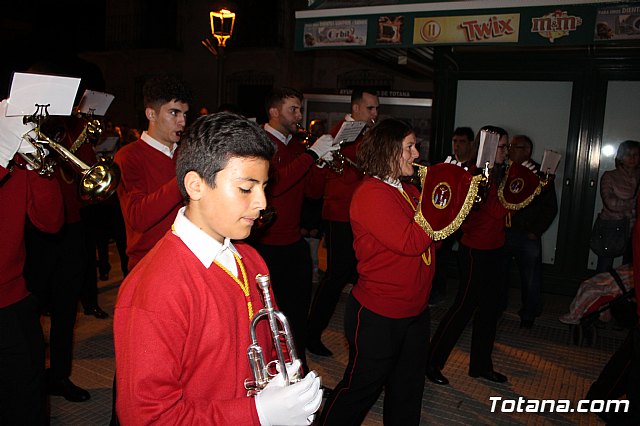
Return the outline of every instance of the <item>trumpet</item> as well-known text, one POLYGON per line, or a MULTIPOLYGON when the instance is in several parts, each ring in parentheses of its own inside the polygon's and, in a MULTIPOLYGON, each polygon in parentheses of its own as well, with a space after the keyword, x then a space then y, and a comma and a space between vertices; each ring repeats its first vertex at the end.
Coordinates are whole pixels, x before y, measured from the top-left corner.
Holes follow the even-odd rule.
MULTIPOLYGON (((71 151, 42 133, 38 124, 34 129, 23 135, 23 139, 34 147, 36 153, 19 153, 29 167, 30 167, 41 175, 49 176, 53 173, 56 162, 48 156, 48 151, 55 151, 64 162, 69 163, 73 169, 81 175, 79 187, 79 195, 82 201, 103 201, 113 194, 119 182, 120 176, 118 168, 103 161, 100 161, 91 167, 75 156, 71 151)), ((30 122, 29 117, 25 121, 30 122)))
MULTIPOLYGON (((331 170, 337 174, 343 174, 346 163, 360 170, 355 162, 344 155, 339 148, 332 152, 333 159, 329 161, 320 158, 316 160, 317 167, 324 167, 325 165, 331 170)), ((298 134, 302 136, 302 144, 306 146, 308 150, 317 139, 312 133, 303 128, 298 122, 296 125, 298 134)), ((337 145, 341 146, 344 141, 340 141, 337 145)))
POLYGON ((69 149, 70 153, 75 153, 83 143, 87 142, 94 145, 98 142, 103 130, 103 126, 101 121, 97 118, 89 117, 87 123, 78 137, 74 142, 69 149))
POLYGON ((274 309, 269 290, 270 284, 270 276, 258 274, 256 278, 257 285, 262 292, 265 307, 258 312, 253 318, 250 325, 250 331, 252 342, 247 352, 253 379, 245 379, 244 385, 247 390, 247 396, 255 395, 265 388, 271 379, 277 375, 276 365, 279 365, 284 378, 285 387, 303 379, 301 369, 290 377, 287 371, 285 358, 282 346, 282 340, 286 343, 291 362, 297 361, 297 356, 290 327, 287 319, 283 313, 274 309), (268 320, 274 347, 277 354, 277 359, 266 363, 262 349, 258 341, 256 333, 257 323, 263 318, 268 320))

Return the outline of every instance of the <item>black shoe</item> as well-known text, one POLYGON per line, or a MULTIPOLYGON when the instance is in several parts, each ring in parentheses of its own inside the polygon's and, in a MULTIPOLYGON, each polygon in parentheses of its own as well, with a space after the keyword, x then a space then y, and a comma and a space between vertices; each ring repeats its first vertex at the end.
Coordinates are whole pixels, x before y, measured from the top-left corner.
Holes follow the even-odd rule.
POLYGON ((491 370, 489 371, 481 374, 469 373, 470 378, 471 377, 476 378, 480 377, 493 382, 500 383, 504 383, 508 380, 506 376, 497 372, 491 370))
POLYGON ((428 364, 426 369, 425 374, 430 381, 436 384, 445 385, 449 384, 448 379, 441 373, 440 369, 432 365, 428 364))
POLYGON ((77 386, 70 381, 68 377, 54 382, 50 382, 47 387, 47 392, 51 395, 63 396, 67 400, 71 402, 82 402, 86 401, 90 399, 90 393, 87 391, 77 386))
POLYGON ((306 346, 308 351, 316 355, 328 357, 333 355, 332 351, 325 346, 320 339, 315 339, 307 342, 306 346))
POLYGON ((84 310, 84 314, 87 315, 92 315, 97 318, 100 319, 105 319, 109 317, 109 314, 100 308, 101 307, 96 306, 96 307, 84 310))

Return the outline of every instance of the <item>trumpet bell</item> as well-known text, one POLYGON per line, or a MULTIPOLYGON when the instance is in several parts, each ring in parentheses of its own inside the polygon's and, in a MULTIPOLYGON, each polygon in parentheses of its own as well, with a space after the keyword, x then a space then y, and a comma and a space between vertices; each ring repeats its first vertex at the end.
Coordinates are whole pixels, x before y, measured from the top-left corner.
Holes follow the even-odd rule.
POLYGON ((115 163, 111 164, 101 161, 82 174, 79 187, 79 195, 82 201, 92 201, 96 202, 103 201, 110 197, 117 188, 120 178, 120 171, 115 163))

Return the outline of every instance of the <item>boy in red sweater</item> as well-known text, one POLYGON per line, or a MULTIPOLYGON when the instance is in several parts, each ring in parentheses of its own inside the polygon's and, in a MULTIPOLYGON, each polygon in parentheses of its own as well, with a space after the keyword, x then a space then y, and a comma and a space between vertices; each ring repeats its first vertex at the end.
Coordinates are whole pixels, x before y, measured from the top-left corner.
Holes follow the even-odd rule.
POLYGON ((190 90, 182 81, 170 76, 160 76, 149 79, 143 88, 145 115, 149 122, 148 130, 142 133, 141 138, 121 148, 115 156, 114 160, 121 170, 121 180, 117 191, 125 223, 127 240, 128 269, 131 270, 169 229, 178 210, 182 205, 182 199, 176 182, 175 169, 177 144, 186 125, 186 116, 192 96, 190 90))
MULTIPOLYGON (((177 180, 187 207, 180 208, 171 228, 128 276, 119 291, 114 320, 114 333, 117 377, 117 410, 119 419, 126 425, 163 424, 277 425, 310 424, 322 398, 319 378, 313 371, 297 383, 285 387, 279 373, 256 397, 248 397, 243 381, 252 378, 246 349, 251 345, 250 321, 264 304, 254 283, 256 274, 269 274, 266 264, 253 248, 239 241, 248 236, 255 221, 266 206, 265 190, 270 162, 276 147, 257 125, 235 114, 225 112, 201 117, 190 126, 182 143, 177 161, 177 180)), ((273 351, 267 323, 261 321, 256 331, 265 354, 273 351)), ((295 370, 300 364, 296 360, 286 371, 295 370)))

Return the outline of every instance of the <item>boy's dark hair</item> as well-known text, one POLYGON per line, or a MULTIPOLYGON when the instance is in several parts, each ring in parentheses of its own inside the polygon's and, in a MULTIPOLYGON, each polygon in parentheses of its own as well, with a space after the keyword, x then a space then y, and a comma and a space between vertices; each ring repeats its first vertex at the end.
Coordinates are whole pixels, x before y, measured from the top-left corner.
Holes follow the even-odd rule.
POLYGON ((473 142, 474 140, 475 135, 471 127, 457 127, 453 132, 452 136, 464 136, 469 140, 467 141, 473 142))
POLYGON ((269 109, 274 107, 278 108, 282 105, 285 99, 293 97, 298 98, 302 102, 304 98, 301 92, 295 89, 287 87, 281 87, 272 89, 266 96, 265 99, 265 110, 269 118, 269 109))
POLYGON ((415 132, 411 125, 405 121, 393 118, 388 118, 381 121, 371 128, 365 135, 362 143, 357 152, 357 162, 365 173, 369 175, 384 178, 395 176, 399 171, 393 160, 399 157, 402 150, 402 141, 409 135, 415 132))
POLYGON ((182 102, 188 104, 192 103, 192 94, 190 89, 183 80, 171 75, 161 75, 152 77, 146 81, 143 87, 144 108, 152 108, 156 109, 165 104, 172 101, 182 102))
POLYGON ((226 112, 220 112, 199 117, 186 129, 178 151, 176 173, 179 188, 185 202, 189 203, 189 198, 184 185, 184 177, 189 171, 194 171, 200 175, 210 187, 215 187, 216 173, 225 168, 230 158, 235 157, 264 159, 270 162, 277 149, 264 130, 255 123, 237 114, 226 112))
POLYGON ((352 90, 351 99, 351 104, 352 106, 362 100, 364 94, 366 93, 374 96, 378 96, 378 92, 374 89, 369 87, 357 87, 352 90))

